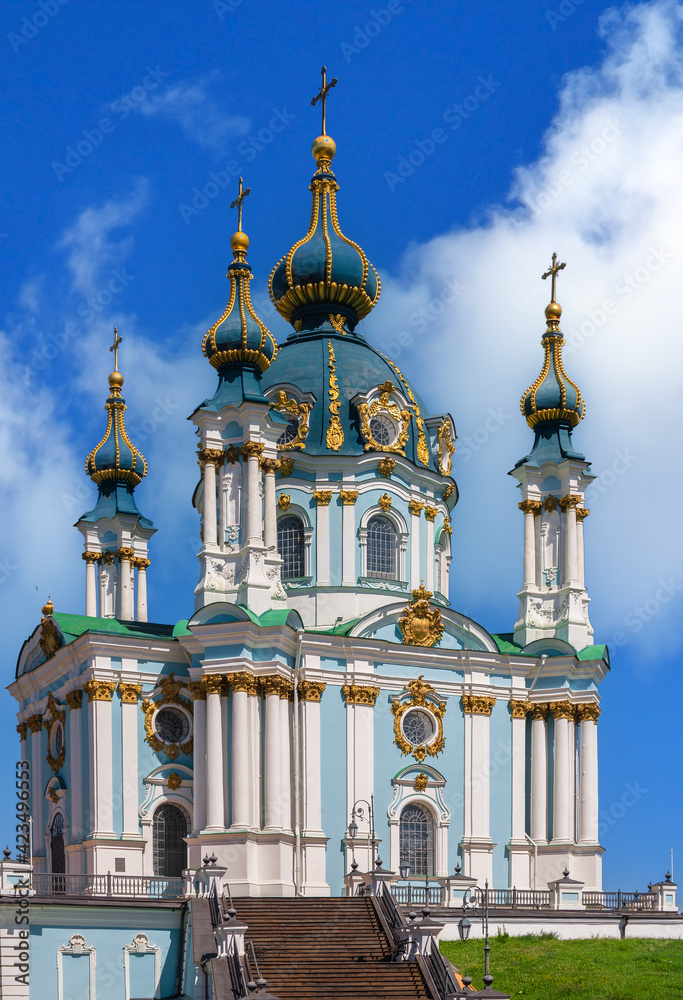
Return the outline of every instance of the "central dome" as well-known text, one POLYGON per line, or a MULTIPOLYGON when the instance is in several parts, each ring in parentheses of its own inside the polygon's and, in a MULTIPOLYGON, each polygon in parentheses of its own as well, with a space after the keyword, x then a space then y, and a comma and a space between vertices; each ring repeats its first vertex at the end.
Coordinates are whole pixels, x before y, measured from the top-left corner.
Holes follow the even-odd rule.
POLYGON ((320 136, 313 142, 312 150, 319 167, 311 180, 312 202, 311 220, 308 231, 274 267, 269 280, 269 294, 279 313, 297 329, 308 328, 322 317, 331 318, 352 330, 360 320, 369 314, 379 298, 381 281, 361 248, 341 232, 337 216, 336 192, 340 189, 330 164, 337 148, 329 136, 320 136))

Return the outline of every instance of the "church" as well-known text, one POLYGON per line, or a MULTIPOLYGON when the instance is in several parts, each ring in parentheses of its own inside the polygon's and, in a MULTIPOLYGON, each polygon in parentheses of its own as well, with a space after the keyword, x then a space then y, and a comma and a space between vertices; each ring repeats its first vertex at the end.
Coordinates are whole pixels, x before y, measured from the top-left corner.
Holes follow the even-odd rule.
POLYGON ((590 891, 602 890, 598 816, 599 685, 609 669, 608 650, 594 641, 584 574, 585 489, 594 477, 572 437, 585 412, 581 391, 564 369, 556 279, 564 265, 553 255, 540 354, 533 315, 529 315, 529 382, 520 407, 529 428, 529 453, 512 464, 523 544, 518 617, 494 635, 449 604, 449 579, 458 531, 456 428, 451 414, 432 414, 407 372, 372 347, 372 312, 380 296, 380 278, 359 243, 341 231, 334 141, 326 134, 324 111, 322 133, 312 144, 311 214, 267 278, 270 298, 292 331, 278 346, 251 303, 252 272, 242 217, 248 191, 240 180, 227 305, 203 339, 207 393, 193 413, 200 481, 183 484, 202 530, 196 581, 168 580, 168 586, 187 587, 187 617, 180 621, 149 621, 146 574, 153 573, 154 524, 140 511, 135 489, 154 473, 125 429, 125 348, 115 331, 106 415, 84 469, 98 488, 97 503, 75 524, 83 538, 84 608, 67 611, 46 603, 40 622, 21 650, 10 691, 16 700, 21 759, 31 762, 32 870, 45 887, 79 879, 182 879, 213 857, 237 897, 340 896, 348 892, 349 871, 369 872, 377 862, 412 879, 445 878, 457 866, 474 883, 502 889, 541 890, 567 870, 590 891))

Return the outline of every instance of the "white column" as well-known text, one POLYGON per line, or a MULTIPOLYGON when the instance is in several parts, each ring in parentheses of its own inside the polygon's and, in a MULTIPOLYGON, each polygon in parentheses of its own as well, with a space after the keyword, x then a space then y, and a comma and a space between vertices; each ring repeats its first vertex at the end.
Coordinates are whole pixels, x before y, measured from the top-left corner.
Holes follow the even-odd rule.
POLYGON ((577 522, 577 566, 578 584, 581 588, 585 588, 584 540, 584 519, 588 515, 588 511, 584 508, 580 508, 576 510, 577 522))
POLYGON ((321 802, 321 743, 320 720, 320 699, 326 684, 312 682, 300 681, 299 705, 301 721, 302 777, 303 809, 302 807, 303 835, 322 835, 321 802))
MULTIPOLYGON (((318 501, 316 509, 316 531, 317 565, 316 581, 318 586, 329 586, 330 580, 329 559, 330 555, 329 546, 329 499, 325 503, 323 497, 323 502, 318 501)), ((326 497, 328 491, 322 491, 326 497)))
POLYGON ((222 752, 223 756, 222 770, 223 778, 223 807, 224 817, 223 822, 226 830, 230 824, 230 769, 228 765, 227 736, 229 730, 229 693, 227 683, 223 685, 221 693, 221 720, 222 732, 224 736, 222 752))
POLYGON ((216 463, 219 459, 220 451, 205 449, 200 452, 200 457, 204 462, 204 495, 203 518, 203 540, 205 546, 217 546, 217 540, 216 463))
POLYGON ((356 541, 355 518, 355 504, 359 493, 351 488, 346 490, 347 485, 353 485, 344 483, 347 499, 343 498, 342 517, 342 586, 354 586, 357 578, 356 571, 356 541))
POLYGON ((277 676, 263 677, 263 685, 265 697, 265 742, 264 753, 265 781, 264 785, 265 817, 264 830, 281 829, 283 825, 282 816, 282 801, 281 784, 282 776, 280 756, 282 752, 280 726, 281 721, 280 700, 281 678, 277 676))
POLYGON ((573 710, 569 702, 550 703, 554 719, 554 772, 553 795, 553 841, 572 841, 571 810, 571 796, 573 756, 571 752, 571 737, 573 733, 573 725, 572 721, 573 710))
POLYGON ((280 756, 281 776, 282 825, 285 830, 292 830, 291 773, 291 713, 289 695, 292 685, 287 683, 282 689, 280 695, 280 728, 281 750, 280 756))
POLYGON ((564 512, 565 542, 565 584, 576 586, 578 582, 577 522, 576 505, 580 498, 575 495, 569 495, 561 499, 560 504, 564 512))
POLYGON ((435 560, 434 537, 434 518, 426 518, 426 589, 432 592, 434 591, 434 576, 435 560))
POLYGON ((206 690, 202 681, 191 682, 191 690, 194 696, 193 711, 193 834, 198 834, 206 826, 206 780, 207 776, 206 755, 206 723, 207 713, 206 690))
POLYGON ((419 588, 421 575, 420 570, 420 538, 421 524, 420 515, 424 505, 416 501, 415 506, 416 514, 411 511, 410 526, 410 584, 411 590, 419 588))
POLYGON ((256 442, 248 442, 242 448, 243 454, 248 458, 247 481, 248 498, 247 517, 247 545, 254 546, 262 546, 262 502, 260 492, 261 473, 260 468, 260 455, 263 450, 264 445, 256 442))
POLYGON ((249 825, 253 828, 260 828, 262 824, 262 787, 261 783, 262 775, 261 744, 261 716, 262 700, 256 679, 252 678, 252 685, 248 693, 247 705, 249 725, 249 786, 250 792, 249 815, 249 825))
POLYGON ((488 714, 473 714, 471 719, 472 731, 472 756, 474 787, 471 802, 472 828, 472 837, 477 840, 490 839, 490 806, 489 802, 490 796, 489 780, 490 766, 490 718, 488 714))
POLYGON ((97 580, 96 563, 99 558, 99 553, 86 550, 83 554, 86 564, 86 589, 85 614, 89 617, 97 617, 97 580))
MULTIPOLYGON (((369 803, 374 792, 374 707, 379 689, 369 686, 350 684, 343 687, 346 704, 347 757, 347 803, 346 816, 350 819, 354 804, 361 799, 369 803)), ((361 871, 370 871, 372 867, 372 850, 367 810, 364 806, 364 822, 359 821, 359 829, 353 853, 361 871)), ((387 862, 387 866, 400 863, 391 857, 387 862)), ((354 858, 348 856, 346 870, 354 858)))
POLYGON ((597 721, 600 711, 597 705, 588 704, 577 706, 580 719, 581 753, 580 800, 580 842, 585 843, 598 844, 598 764, 597 721))
POLYGON ((31 780, 33 831, 33 847, 34 851, 42 849, 44 842, 43 814, 44 786, 42 778, 42 764, 43 760, 42 747, 42 716, 37 713, 28 718, 27 722, 31 737, 30 776, 31 780))
POLYGON ((222 463, 218 472, 218 483, 217 500, 218 508, 217 512, 218 526, 218 533, 217 540, 221 550, 224 550, 225 546, 226 518, 226 490, 225 486, 226 472, 226 465, 222 463))
POLYGON ((250 811, 249 766, 249 729, 247 684, 246 675, 243 679, 238 673, 232 681, 232 828, 245 828, 249 827, 250 811))
POLYGON ((118 611, 118 618, 128 621, 134 619, 134 609, 133 576, 131 562, 135 551, 131 548, 122 546, 117 551, 119 562, 118 611))
POLYGON ((548 804, 547 769, 547 724, 548 708, 547 704, 533 704, 531 710, 532 721, 531 726, 531 791, 530 836, 537 843, 547 842, 547 808, 548 804))
POLYGON ((277 464, 277 459, 263 459, 264 475, 264 544, 266 548, 277 549, 277 513, 275 479, 275 468, 277 464))
POLYGON ((511 708, 511 750, 512 754, 511 769, 512 786, 511 791, 511 840, 525 841, 525 784, 526 762, 526 705, 522 702, 514 702, 511 708))
POLYGON ((207 675, 205 679, 207 687, 206 718, 206 831, 216 831, 224 829, 223 776, 223 739, 221 721, 221 699, 222 677, 218 675, 207 675))
POLYGON ((140 838, 138 809, 139 805, 138 748, 137 723, 139 710, 138 699, 142 685, 120 683, 119 688, 121 699, 121 727, 123 774, 122 805, 123 821, 122 838, 140 838))
POLYGON ((107 837, 114 837, 112 805, 113 789, 113 773, 112 764, 113 756, 111 699, 116 682, 90 680, 83 686, 89 697, 88 707, 90 798, 90 836, 107 837))
POLYGON ((117 568, 115 562, 115 556, 113 551, 107 551, 103 554, 100 572, 100 616, 112 618, 116 616, 117 574, 117 568))
POLYGON ((147 582, 146 573, 147 569, 150 564, 150 560, 146 558, 138 558, 135 563, 137 567, 137 606, 136 617, 137 621, 144 622, 148 621, 147 602, 147 582))
POLYGON ((524 514, 524 538, 523 561, 523 589, 535 586, 536 582, 536 531, 535 527, 536 515, 540 510, 542 506, 540 502, 526 499, 517 505, 524 514))

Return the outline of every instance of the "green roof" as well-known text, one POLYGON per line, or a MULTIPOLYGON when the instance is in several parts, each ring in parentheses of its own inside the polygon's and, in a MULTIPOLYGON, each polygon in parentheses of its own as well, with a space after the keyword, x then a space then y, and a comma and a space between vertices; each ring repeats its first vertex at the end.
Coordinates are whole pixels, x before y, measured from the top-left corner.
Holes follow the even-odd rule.
POLYGON ((609 665, 609 653, 606 644, 588 645, 577 654, 577 658, 582 661, 601 660, 605 660, 609 665))
POLYGON ((164 637, 172 638, 174 631, 174 627, 168 624, 144 622, 122 622, 114 618, 102 618, 56 612, 52 616, 65 637, 65 641, 69 642, 87 632, 92 632, 105 634, 128 635, 159 638, 164 637))
POLYGON ((520 654, 522 647, 513 641, 513 633, 504 633, 500 634, 490 634, 498 648, 499 652, 503 653, 520 654))
POLYGON ((307 628, 306 632, 310 633, 334 635, 348 635, 351 631, 362 619, 361 617, 357 617, 357 618, 341 623, 330 628, 329 627, 321 628, 307 628))

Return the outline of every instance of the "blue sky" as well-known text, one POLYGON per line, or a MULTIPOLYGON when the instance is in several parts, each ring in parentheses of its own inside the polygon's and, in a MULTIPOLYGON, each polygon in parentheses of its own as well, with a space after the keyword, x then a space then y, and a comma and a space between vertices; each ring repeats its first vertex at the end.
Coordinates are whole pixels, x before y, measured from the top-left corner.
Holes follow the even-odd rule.
MULTIPOLYGON (((403 2, 256 5, 255 0, 150 4, 28 0, 3 7, 5 194, 0 219, 2 310, 0 317, 0 483, 5 501, 0 537, 0 591, 4 613, 3 674, 9 684, 20 644, 35 626, 48 591, 61 611, 83 609, 81 538, 72 525, 95 495, 81 464, 102 433, 112 327, 120 327, 128 428, 149 462, 150 474, 136 492, 141 510, 157 524, 149 576, 151 617, 172 621, 190 614, 198 528, 190 501, 196 478, 194 437, 185 417, 214 387, 214 372, 201 356, 201 336, 223 309, 237 174, 253 189, 245 208, 255 303, 277 339, 288 331, 266 299, 269 269, 306 228, 309 214, 310 142, 319 132, 319 112, 310 107, 323 61, 339 82, 329 100, 328 131, 336 140, 342 230, 362 245, 382 276, 383 298, 366 322, 367 336, 409 373, 434 412, 451 411, 460 435, 455 467, 462 497, 454 519, 453 604, 495 632, 512 629, 521 577, 521 519, 508 469, 528 450, 532 436, 518 412, 519 396, 539 372, 546 287, 539 279, 554 250, 569 263, 560 280, 567 369, 587 398, 587 416, 573 437, 597 473, 586 524, 587 572, 596 640, 611 643, 613 670, 604 684, 600 734, 605 887, 639 888, 662 876, 681 829, 679 639, 681 602, 679 281, 683 226, 683 5, 671 1, 611 7, 602 3, 403 2)), ((12 699, 1 695, 5 760, 17 754, 12 699)))

